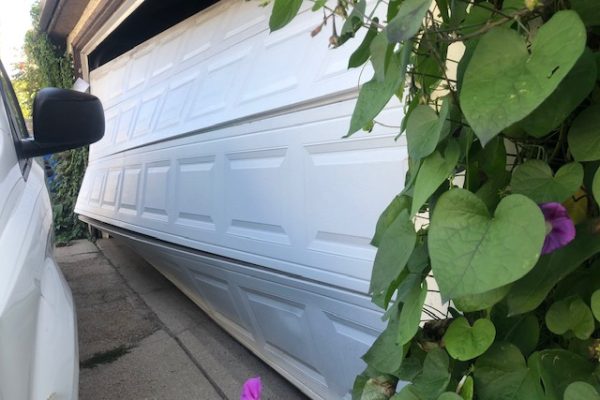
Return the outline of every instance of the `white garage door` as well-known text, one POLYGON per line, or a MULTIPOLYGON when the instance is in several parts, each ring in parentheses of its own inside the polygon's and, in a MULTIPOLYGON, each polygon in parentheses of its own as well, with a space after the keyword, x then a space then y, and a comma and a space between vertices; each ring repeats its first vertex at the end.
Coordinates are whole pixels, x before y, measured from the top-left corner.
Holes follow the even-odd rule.
MULTIPOLYGON (((381 325, 370 316, 361 320, 360 313, 372 312, 366 295, 375 249, 369 245, 379 213, 403 186, 407 155, 405 143, 393 139, 398 130, 377 125, 372 133, 359 133, 349 139, 340 139, 346 133, 356 96, 360 70, 346 70, 348 57, 358 43, 333 50, 328 48, 328 33, 311 38, 310 33, 320 22, 320 15, 307 11, 282 31, 268 34, 269 9, 259 8, 256 2, 224 0, 92 72, 91 89, 104 103, 107 127, 104 139, 91 147, 89 164, 77 204, 76 212, 104 223, 172 243, 264 267, 269 271, 331 288, 330 298, 339 298, 340 289, 362 298, 356 319, 341 329, 338 315, 336 332, 360 343, 359 349, 366 349, 381 325)), ((358 357, 352 361, 345 360, 345 376, 319 368, 313 359, 306 371, 305 383, 316 397, 338 398, 349 389, 353 375, 363 367, 358 357)), ((387 125, 399 125, 402 110, 398 104, 391 104, 378 120, 387 125)), ((300 290, 289 292, 295 305, 306 304, 300 290)), ((305 362, 300 355, 288 356, 290 366, 305 362)), ((307 330, 306 343, 313 343, 320 333, 307 330)), ((253 336, 260 327, 250 328, 247 333, 253 336)), ((327 354, 312 354, 317 358, 334 357, 327 354)), ((311 306, 307 313, 321 312, 311 306)), ((262 308, 261 319, 269 313, 262 308)), ((253 348, 260 356, 263 348, 253 348)), ((365 70, 363 80, 372 74, 365 70)))

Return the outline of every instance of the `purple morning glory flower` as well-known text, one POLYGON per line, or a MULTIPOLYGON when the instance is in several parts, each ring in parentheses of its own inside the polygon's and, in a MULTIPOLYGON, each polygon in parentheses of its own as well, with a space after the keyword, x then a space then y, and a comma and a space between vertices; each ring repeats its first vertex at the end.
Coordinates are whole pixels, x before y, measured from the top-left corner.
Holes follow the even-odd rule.
POLYGON ((254 377, 256 378, 251 378, 246 381, 243 386, 240 398, 240 400, 260 400, 261 393, 262 389, 262 386, 260 377, 254 377))
POLYGON ((545 218, 546 226, 546 235, 542 250, 542 254, 547 254, 566 245, 574 239, 576 233, 573 221, 570 218, 565 207, 561 203, 552 202, 550 203, 544 203, 539 205, 545 218))

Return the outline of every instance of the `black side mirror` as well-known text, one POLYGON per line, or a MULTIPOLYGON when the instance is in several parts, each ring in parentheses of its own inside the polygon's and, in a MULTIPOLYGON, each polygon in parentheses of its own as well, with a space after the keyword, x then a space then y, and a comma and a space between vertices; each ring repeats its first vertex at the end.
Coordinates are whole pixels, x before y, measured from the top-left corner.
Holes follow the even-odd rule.
POLYGON ((79 147, 93 143, 101 139, 104 135, 105 123, 103 108, 99 99, 93 95, 65 89, 51 88, 44 88, 37 93, 33 106, 33 138, 20 141, 21 153, 22 158, 28 158, 62 151, 79 147))

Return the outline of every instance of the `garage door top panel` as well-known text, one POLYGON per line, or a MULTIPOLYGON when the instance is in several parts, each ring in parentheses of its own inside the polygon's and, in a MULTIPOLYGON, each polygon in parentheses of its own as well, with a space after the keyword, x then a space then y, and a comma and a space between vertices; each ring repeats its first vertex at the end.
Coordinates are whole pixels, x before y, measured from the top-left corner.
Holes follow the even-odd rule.
POLYGON ((284 110, 293 110, 293 105, 329 102, 351 93, 355 95, 360 73, 359 69, 347 70, 347 59, 361 39, 338 49, 328 49, 329 26, 313 39, 310 33, 321 21, 321 15, 305 10, 288 27, 270 34, 267 26, 271 8, 258 7, 257 3, 238 0, 224 0, 175 26, 114 60, 91 72, 91 91, 103 101, 106 117, 106 132, 103 140, 92 146, 90 158, 99 158, 131 148, 219 125, 284 110))

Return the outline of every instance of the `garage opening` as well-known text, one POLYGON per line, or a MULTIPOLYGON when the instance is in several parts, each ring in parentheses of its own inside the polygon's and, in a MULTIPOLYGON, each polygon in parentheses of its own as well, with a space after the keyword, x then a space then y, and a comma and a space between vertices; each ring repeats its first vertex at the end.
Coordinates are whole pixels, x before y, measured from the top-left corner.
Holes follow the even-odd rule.
POLYGON ((113 31, 88 57, 88 64, 91 70, 95 69, 132 49, 142 43, 217 2, 219 0, 146 0, 113 31))

